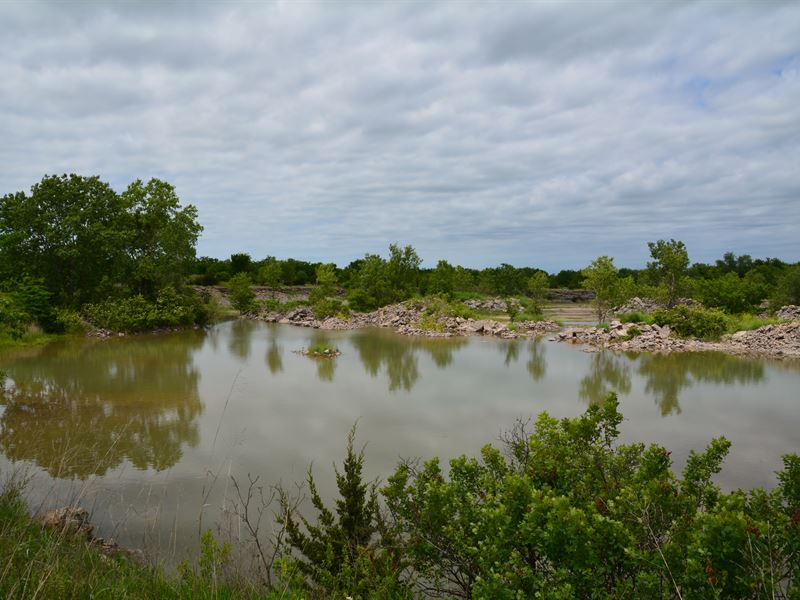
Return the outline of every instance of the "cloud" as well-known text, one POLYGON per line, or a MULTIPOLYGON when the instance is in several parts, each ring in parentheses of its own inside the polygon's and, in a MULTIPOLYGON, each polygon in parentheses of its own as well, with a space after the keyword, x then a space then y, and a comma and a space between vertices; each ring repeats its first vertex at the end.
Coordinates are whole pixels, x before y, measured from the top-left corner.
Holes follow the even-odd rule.
POLYGON ((175 184, 183 201, 197 204, 205 230, 199 253, 224 257, 235 251, 345 263, 367 252, 384 252, 390 242, 412 243, 431 266, 440 258, 478 267, 506 262, 554 269, 583 266, 600 254, 614 254, 621 265, 643 265, 649 239, 683 238, 694 260, 712 260, 728 250, 800 261, 800 178, 800 8, 791 3, 505 3, 465 4, 161 3, 19 3, 0 4, 0 79, 0 191, 25 190, 46 173, 74 172, 99 175, 120 189, 135 178, 161 177, 175 184))

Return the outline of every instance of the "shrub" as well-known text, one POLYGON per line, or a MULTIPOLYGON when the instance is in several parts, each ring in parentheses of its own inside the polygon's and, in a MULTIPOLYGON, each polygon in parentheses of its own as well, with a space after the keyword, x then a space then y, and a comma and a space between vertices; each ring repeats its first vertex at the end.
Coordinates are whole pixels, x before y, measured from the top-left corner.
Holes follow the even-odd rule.
POLYGON ((346 313, 347 309, 340 300, 328 297, 324 297, 316 301, 312 306, 315 315, 317 319, 324 319, 341 314, 346 313))
POLYGON ((8 336, 16 340, 22 338, 28 330, 31 319, 25 310, 20 306, 13 297, 8 294, 0 294, 0 333, 8 336))
POLYGON ((251 281, 248 273, 238 273, 229 280, 228 285, 230 300, 233 307, 241 313, 247 312, 255 308, 255 295, 251 288, 251 281))
POLYGON ((652 323, 652 316, 645 313, 637 312, 632 312, 630 313, 625 313, 618 316, 619 321, 623 323, 652 323))
POLYGON ((681 305, 671 309, 654 311, 653 316, 654 322, 660 326, 668 325, 679 337, 693 337, 710 340, 717 339, 727 330, 728 320, 725 314, 717 310, 681 305))
POLYGON ((714 439, 703 453, 691 452, 680 480, 671 471, 670 452, 658 445, 616 445, 622 418, 614 394, 576 418, 559 420, 542 413, 529 436, 522 428, 507 436, 504 450, 485 445, 478 459, 464 456, 451 460, 446 470, 437 461, 401 463, 383 491, 407 565, 433 596, 473 598, 714 598, 797 597, 800 573, 800 456, 787 455, 777 490, 723 493, 712 481, 731 445, 724 438, 714 439))
POLYGON ((178 294, 171 286, 159 291, 155 302, 149 302, 141 295, 120 299, 110 299, 100 303, 84 306, 84 313, 89 321, 99 327, 115 331, 143 331, 165 327, 176 327, 207 323, 214 312, 210 302, 205 302, 195 293, 178 294))

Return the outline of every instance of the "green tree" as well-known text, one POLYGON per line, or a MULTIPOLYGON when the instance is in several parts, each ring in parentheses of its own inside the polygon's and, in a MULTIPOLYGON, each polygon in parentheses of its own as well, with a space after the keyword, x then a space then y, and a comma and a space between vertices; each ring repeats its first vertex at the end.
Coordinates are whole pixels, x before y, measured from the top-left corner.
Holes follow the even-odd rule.
POLYGON ((243 272, 249 272, 252 266, 252 259, 250 255, 246 253, 235 253, 231 255, 229 260, 230 264, 230 273, 233 275, 243 272))
POLYGON ((593 302, 597 312, 598 321, 605 321, 613 308, 620 300, 618 271, 613 262, 613 258, 606 256, 600 256, 592 262, 589 266, 582 270, 583 279, 583 286, 596 294, 593 302))
POLYGON ((355 427, 348 434, 346 455, 341 471, 334 465, 339 496, 332 510, 325 506, 317 490, 311 469, 309 467, 307 481, 312 503, 318 514, 317 521, 314 525, 301 514, 295 512, 285 503, 282 522, 286 528, 288 543, 303 557, 296 562, 318 590, 325 591, 326 597, 381 598, 410 598, 410 591, 400 580, 401 570, 396 552, 397 544, 390 536, 390 530, 383 521, 379 506, 376 482, 365 482, 363 478, 364 452, 363 448, 358 452, 354 451, 355 427))
POLYGON ((173 186, 158 179, 151 179, 145 184, 138 180, 132 183, 121 196, 130 217, 128 222, 132 225, 131 241, 127 248, 127 254, 130 260, 131 276, 137 287, 136 291, 153 300, 159 289, 170 285, 179 289, 195 257, 195 247, 202 228, 197 221, 197 209, 191 205, 182 207, 173 186))
POLYGON ((120 280, 125 256, 130 252, 131 240, 134 229, 126 202, 97 177, 84 177, 73 175, 45 176, 42 181, 32 186, 30 195, 23 192, 8 194, 0 200, 0 270, 4 280, 26 276, 43 280, 56 301, 76 305, 92 299, 104 275, 120 280))
POLYGON ((778 281, 772 299, 772 304, 776 309, 789 304, 800 305, 800 263, 788 268, 778 281))
POLYGON ((677 301, 680 281, 688 269, 689 261, 688 253, 683 242, 672 239, 668 241, 662 240, 647 243, 653 260, 648 265, 648 269, 658 277, 662 284, 666 286, 668 307, 673 307, 677 301))
POLYGON ((541 313, 543 304, 547 291, 549 288, 549 276, 544 271, 538 271, 528 280, 527 285, 528 291, 536 313, 541 313))
POLYGON ((428 284, 428 293, 433 294, 445 294, 449 296, 453 293, 455 286, 455 280, 456 270, 450 263, 445 260, 439 260, 435 269, 430 274, 428 284))
POLYGON ((276 259, 269 257, 261 268, 259 274, 261 282, 264 285, 272 289, 273 297, 275 296, 275 288, 279 287, 282 283, 282 271, 280 263, 276 259))
POLYGON ((408 245, 402 248, 394 242, 389 247, 390 256, 386 264, 387 278, 392 289, 391 301, 395 302, 409 298, 418 290, 419 271, 421 260, 412 246, 408 245))
POLYGON ((230 279, 228 285, 231 305, 241 313, 245 313, 254 307, 255 299, 255 295, 251 288, 251 281, 248 273, 239 273, 230 279))

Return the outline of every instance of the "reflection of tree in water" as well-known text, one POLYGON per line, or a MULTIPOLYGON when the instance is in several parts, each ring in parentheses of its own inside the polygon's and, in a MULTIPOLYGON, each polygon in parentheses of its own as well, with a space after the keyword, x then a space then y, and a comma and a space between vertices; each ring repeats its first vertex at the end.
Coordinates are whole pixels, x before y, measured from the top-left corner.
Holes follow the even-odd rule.
POLYGON ((251 342, 253 331, 259 324, 251 320, 237 319, 231 323, 230 336, 229 334, 228 346, 230 353, 244 362, 248 359, 251 352, 251 342))
MULTIPOLYGON (((332 382, 334 378, 337 363, 335 357, 318 357, 313 359, 317 364, 317 376, 320 381, 332 382)), ((311 337, 310 346, 333 346, 330 342, 330 337, 322 331, 318 330, 314 330, 311 337)))
POLYGON ((351 339, 367 372, 375 378, 383 366, 388 378, 390 391, 401 389, 408 391, 412 389, 419 377, 417 354, 420 350, 427 352, 439 369, 445 368, 452 363, 454 351, 469 343, 466 339, 452 338, 431 339, 417 338, 401 338, 395 334, 385 335, 380 332, 355 332, 351 339))
POLYGON ((717 352, 704 352, 700 353, 641 354, 638 371, 646 380, 646 391, 654 396, 663 416, 673 413, 680 414, 679 394, 684 389, 689 387, 695 382, 721 383, 726 385, 755 383, 764 379, 764 367, 762 362, 744 359, 717 352))
MULTIPOLYGON (((504 346, 505 353, 504 364, 507 367, 513 363, 517 362, 519 358, 519 354, 520 344, 518 340, 509 340, 504 346)), ((503 348, 503 345, 500 346, 503 348)))
MULTIPOLYGON (((528 348, 529 358, 526 364, 526 368, 534 381, 538 381, 542 379, 546 372, 545 348, 542 342, 541 338, 531 338, 528 343, 528 348)), ((500 346, 505 355, 504 360, 505 367, 508 367, 519 360, 520 351, 522 344, 518 339, 508 341, 500 346)))
POLYGON ((527 369, 534 381, 538 381, 542 379, 546 372, 546 368, 545 347, 541 338, 533 338, 528 342, 529 358, 526 364, 527 369))
POLYGON ((46 347, 38 356, 9 359, 4 366, 10 380, 6 390, 0 390, 0 402, 6 407, 0 419, 0 448, 10 460, 32 460, 54 477, 86 477, 93 474, 101 475, 128 459, 137 468, 162 470, 173 466, 181 457, 184 443, 194 447, 198 441, 197 418, 203 410, 197 388, 199 375, 192 364, 192 353, 203 344, 205 331, 191 331, 171 336, 135 338, 102 342, 77 342, 46 347))
POLYGON ((281 347, 277 344, 277 336, 275 328, 271 327, 269 330, 269 343, 266 355, 266 362, 271 374, 277 374, 283 371, 283 367, 281 347))
POLYGON ((592 355, 589 372, 580 382, 579 397, 591 404, 602 402, 610 391, 620 394, 626 394, 630 392, 631 384, 629 365, 619 356, 611 352, 599 352, 592 355))

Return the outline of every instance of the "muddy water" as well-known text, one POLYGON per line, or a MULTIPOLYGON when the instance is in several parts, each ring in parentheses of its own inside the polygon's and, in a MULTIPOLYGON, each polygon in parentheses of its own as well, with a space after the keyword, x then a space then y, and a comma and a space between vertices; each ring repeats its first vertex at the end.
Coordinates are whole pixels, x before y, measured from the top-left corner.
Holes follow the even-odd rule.
POLYGON ((23 472, 32 477, 28 490, 32 508, 55 506, 77 499, 91 510, 99 531, 122 542, 177 557, 196 544, 199 530, 219 522, 231 505, 232 478, 243 481, 250 475, 265 483, 301 481, 312 462, 323 495, 333 492, 332 461, 342 456, 347 432, 358 421, 358 440, 366 443, 366 471, 370 477, 388 477, 400 457, 443 457, 477 452, 482 444, 496 441, 502 431, 545 410, 556 416, 575 416, 613 390, 618 393, 626 420, 622 428, 623 441, 659 442, 671 449, 678 469, 691 449, 701 449, 713 436, 726 435, 734 445, 719 482, 727 488, 774 485, 781 454, 800 451, 800 364, 745 359, 720 354, 632 355, 589 353, 542 339, 509 341, 481 338, 434 340, 403 337, 384 330, 328 332, 236 320, 202 331, 101 340, 73 340, 44 347, 0 352, 0 367, 7 375, 0 403, 0 471, 23 472), (319 342, 336 345, 343 354, 334 360, 310 359, 295 351, 319 342))

